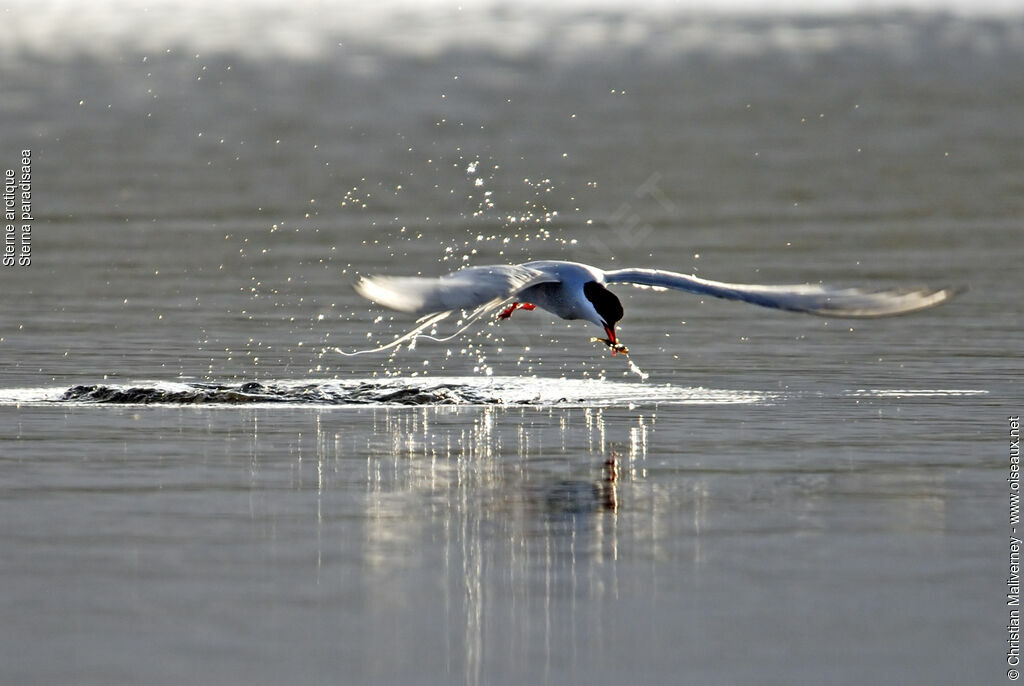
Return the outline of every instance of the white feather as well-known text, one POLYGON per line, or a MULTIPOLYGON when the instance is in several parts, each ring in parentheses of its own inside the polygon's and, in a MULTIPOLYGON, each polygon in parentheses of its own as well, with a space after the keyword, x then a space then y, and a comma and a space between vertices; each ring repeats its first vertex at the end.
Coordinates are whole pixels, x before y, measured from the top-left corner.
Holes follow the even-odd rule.
POLYGON ((538 270, 519 265, 496 265, 467 268, 438 278, 374 276, 364 277, 356 286, 356 290, 364 297, 391 309, 422 315, 445 311, 475 308, 497 300, 496 306, 521 291, 539 283, 558 281, 555 277, 538 270))
POLYGON ((962 288, 925 288, 870 291, 853 288, 837 288, 821 285, 760 285, 724 283, 668 271, 648 269, 621 269, 604 273, 606 283, 627 283, 638 287, 667 288, 728 299, 744 301, 766 307, 832 317, 864 318, 900 315, 934 306, 947 300, 963 290, 962 288))

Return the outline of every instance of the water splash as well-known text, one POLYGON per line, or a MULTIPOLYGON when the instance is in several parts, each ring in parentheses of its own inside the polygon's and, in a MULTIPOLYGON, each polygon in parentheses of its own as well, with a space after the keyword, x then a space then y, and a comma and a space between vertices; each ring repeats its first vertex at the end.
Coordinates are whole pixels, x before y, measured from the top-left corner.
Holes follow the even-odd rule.
POLYGON ((627 356, 627 362, 630 370, 636 374, 640 377, 642 381, 646 381, 649 377, 649 373, 643 371, 634 363, 632 359, 627 356))

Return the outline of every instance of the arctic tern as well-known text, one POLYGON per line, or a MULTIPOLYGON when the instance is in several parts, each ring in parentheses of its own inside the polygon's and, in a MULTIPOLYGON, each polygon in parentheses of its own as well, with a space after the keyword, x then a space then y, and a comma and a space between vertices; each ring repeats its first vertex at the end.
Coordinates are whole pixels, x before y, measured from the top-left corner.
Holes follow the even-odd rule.
POLYGON ((766 307, 827 317, 868 318, 902 315, 938 305, 960 292, 959 288, 921 288, 872 291, 856 288, 838 288, 821 285, 760 285, 725 283, 669 271, 639 268, 604 270, 583 263, 549 260, 521 264, 468 267, 437 278, 401 276, 365 276, 354 286, 360 295, 385 307, 421 316, 416 328, 392 342, 368 352, 385 350, 420 336, 422 332, 456 311, 470 311, 469 322, 498 307, 504 307, 497 317, 505 320, 517 309, 531 310, 538 307, 566 320, 583 319, 603 328, 607 338, 596 339, 611 347, 613 354, 629 350, 618 341, 615 328, 624 313, 620 299, 606 287, 619 283, 661 290, 670 289, 746 302, 766 307))

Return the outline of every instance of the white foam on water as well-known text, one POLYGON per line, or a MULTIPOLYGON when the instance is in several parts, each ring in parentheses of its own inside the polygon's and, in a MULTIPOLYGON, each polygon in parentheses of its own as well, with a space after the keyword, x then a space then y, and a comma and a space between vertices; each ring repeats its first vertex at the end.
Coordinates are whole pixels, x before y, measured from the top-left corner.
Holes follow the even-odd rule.
POLYGON ((34 387, 32 388, 8 388, 0 389, 0 406, 16 406, 55 402, 59 400, 63 393, 67 390, 66 387, 54 388, 34 387))
MULTIPOLYGON (((458 376, 378 379, 322 380, 308 379, 215 385, 167 381, 144 381, 127 384, 101 384, 85 388, 98 389, 102 400, 86 392, 72 398, 63 398, 69 387, 40 387, 0 389, 0 406, 41 405, 164 405, 218 407, 361 407, 377 405, 403 405, 424 406, 439 405, 634 406, 657 404, 700 405, 738 404, 767 405, 785 401, 783 394, 749 390, 719 389, 585 379, 486 376, 458 376), (144 396, 148 399, 135 402, 108 399, 121 393, 144 396), (205 394, 200 401, 181 400, 180 395, 205 394), (415 396, 414 401, 405 402, 410 395, 415 396)), ((967 398, 987 395, 990 391, 978 389, 854 389, 841 392, 842 397, 865 398, 967 398)))
POLYGON ((856 397, 876 397, 899 398, 906 397, 910 398, 919 397, 969 397, 989 394, 988 390, 970 389, 858 389, 845 392, 847 396, 856 397))
POLYGON ((0 389, 0 405, 148 405, 260 407, 362 407, 376 405, 494 405, 569 406, 635 406, 657 404, 771 404, 777 394, 747 390, 735 390, 619 382, 593 379, 560 379, 505 377, 431 377, 411 379, 296 380, 260 382, 255 389, 244 383, 217 386, 171 382, 151 382, 128 384, 103 384, 84 388, 98 390, 103 399, 86 392, 65 400, 66 387, 49 387, 0 389), (198 394, 205 394, 199 402, 170 397, 162 400, 162 394, 198 394), (122 393, 147 398, 138 402, 108 399, 122 393), (413 402, 405 402, 410 395, 415 397, 413 402))

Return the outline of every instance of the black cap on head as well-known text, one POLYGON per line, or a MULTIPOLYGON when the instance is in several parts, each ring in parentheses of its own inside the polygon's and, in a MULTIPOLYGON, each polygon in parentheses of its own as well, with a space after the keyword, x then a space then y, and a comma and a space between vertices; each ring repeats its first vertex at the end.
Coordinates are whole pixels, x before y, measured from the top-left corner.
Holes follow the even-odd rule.
POLYGON ((618 297, 597 281, 585 282, 583 289, 584 295, 593 305, 596 311, 608 325, 614 328, 615 324, 622 318, 624 311, 618 297))

